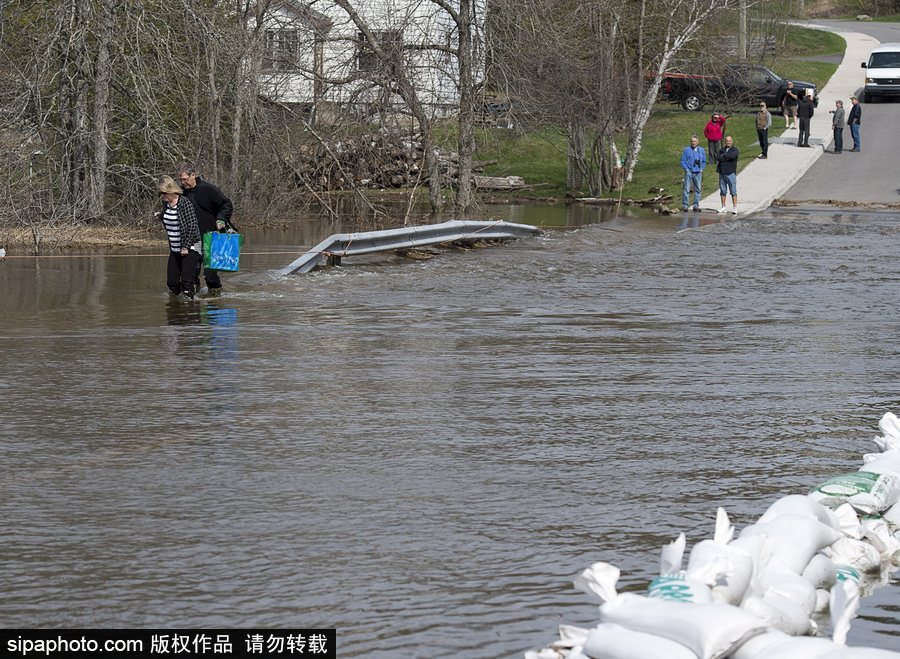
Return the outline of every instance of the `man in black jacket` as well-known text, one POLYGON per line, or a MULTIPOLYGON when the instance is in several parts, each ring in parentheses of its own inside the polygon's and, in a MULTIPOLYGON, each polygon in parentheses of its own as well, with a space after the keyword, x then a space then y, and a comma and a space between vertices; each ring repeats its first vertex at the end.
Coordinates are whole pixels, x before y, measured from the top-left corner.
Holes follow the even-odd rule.
MULTIPOLYGON (((179 181, 184 190, 184 195, 194 204, 201 233, 220 231, 224 231, 227 226, 232 226, 230 220, 233 210, 232 202, 224 195, 218 187, 200 178, 196 166, 185 162, 178 165, 178 175, 179 181)), ((204 278, 210 296, 217 296, 221 294, 222 284, 217 270, 207 268, 204 272, 204 278)), ((199 268, 197 273, 199 286, 199 268)))
POLYGON ((739 151, 733 144, 733 139, 730 135, 725 137, 724 147, 717 155, 718 164, 716 169, 719 174, 719 182, 721 207, 716 213, 723 214, 727 212, 726 205, 727 195, 730 191, 732 202, 732 214, 737 214, 737 183, 736 179, 737 161, 739 157, 739 151))
POLYGON ((853 152, 857 152, 861 151, 860 133, 859 134, 861 119, 861 110, 858 98, 852 95, 851 97, 852 106, 847 121, 847 123, 850 128, 851 134, 853 141, 853 148, 849 151, 853 152))
POLYGON ((799 131, 798 146, 809 148, 810 124, 811 119, 814 113, 814 105, 812 99, 809 95, 805 94, 801 97, 798 108, 799 131))

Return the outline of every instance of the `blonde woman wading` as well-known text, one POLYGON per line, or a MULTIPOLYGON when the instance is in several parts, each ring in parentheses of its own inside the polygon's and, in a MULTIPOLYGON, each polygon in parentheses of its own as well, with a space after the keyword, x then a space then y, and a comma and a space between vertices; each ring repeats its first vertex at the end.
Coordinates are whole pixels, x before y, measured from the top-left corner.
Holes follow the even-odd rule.
POLYGON ((167 285, 172 295, 183 295, 185 299, 192 299, 194 295, 194 281, 202 254, 201 236, 194 207, 190 200, 183 196, 183 189, 169 176, 161 176, 158 181, 158 189, 162 205, 161 210, 156 214, 161 220, 166 231, 170 249, 167 267, 167 285))

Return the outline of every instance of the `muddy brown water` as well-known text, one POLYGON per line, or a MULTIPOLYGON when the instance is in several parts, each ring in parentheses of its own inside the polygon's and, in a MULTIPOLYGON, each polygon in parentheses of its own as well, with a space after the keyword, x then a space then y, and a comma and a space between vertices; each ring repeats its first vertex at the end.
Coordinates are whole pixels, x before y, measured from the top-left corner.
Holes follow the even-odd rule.
MULTIPOLYGON (((7 627, 337 627, 340 656, 513 657, 554 640, 558 623, 589 625, 597 618, 595 605, 570 585, 574 573, 601 559, 622 567, 624 588, 643 588, 658 568, 659 548, 685 530, 690 543, 712 535, 716 506, 725 506, 739 527, 752 522, 781 494, 805 492, 825 477, 858 467, 884 411, 900 411, 897 217, 796 209, 737 222, 590 211, 576 217, 559 208, 492 209, 493 216, 568 225, 500 248, 446 252, 427 262, 380 256, 304 276, 276 279, 266 273, 293 260, 287 253, 318 241, 337 226, 250 233, 242 273, 228 277, 223 298, 191 304, 174 304, 165 296, 165 258, 146 253, 0 261, 0 462, 0 625, 7 627)), ((893 582, 864 600, 849 643, 896 649, 900 644, 900 592, 893 582)))

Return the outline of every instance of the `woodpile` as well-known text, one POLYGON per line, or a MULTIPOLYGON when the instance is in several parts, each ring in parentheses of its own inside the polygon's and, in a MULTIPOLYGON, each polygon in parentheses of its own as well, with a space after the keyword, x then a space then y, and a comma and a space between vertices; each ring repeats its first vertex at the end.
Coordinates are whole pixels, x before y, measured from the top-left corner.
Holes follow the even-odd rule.
MULTIPOLYGON (((346 136, 333 140, 308 143, 283 156, 283 162, 298 185, 314 191, 329 191, 365 188, 381 189, 414 187, 428 183, 428 173, 425 169, 422 143, 418 136, 384 130, 376 134, 346 136)), ((455 152, 438 149, 437 154, 442 184, 451 187, 457 184, 459 168, 459 155, 455 152)), ((473 173, 481 173, 484 167, 497 161, 475 161, 473 165, 473 173)))

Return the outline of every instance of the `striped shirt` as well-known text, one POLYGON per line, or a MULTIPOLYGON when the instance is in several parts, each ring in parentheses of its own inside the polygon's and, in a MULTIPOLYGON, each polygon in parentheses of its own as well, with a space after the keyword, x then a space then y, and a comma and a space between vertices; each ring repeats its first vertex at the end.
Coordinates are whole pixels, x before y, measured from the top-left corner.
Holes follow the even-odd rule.
POLYGON ((163 214, 162 220, 166 230, 171 251, 176 253, 180 252, 182 245, 182 239, 180 225, 178 218, 177 208, 166 205, 163 214))

